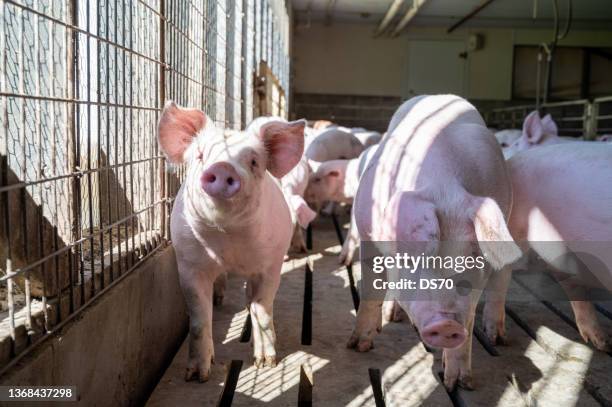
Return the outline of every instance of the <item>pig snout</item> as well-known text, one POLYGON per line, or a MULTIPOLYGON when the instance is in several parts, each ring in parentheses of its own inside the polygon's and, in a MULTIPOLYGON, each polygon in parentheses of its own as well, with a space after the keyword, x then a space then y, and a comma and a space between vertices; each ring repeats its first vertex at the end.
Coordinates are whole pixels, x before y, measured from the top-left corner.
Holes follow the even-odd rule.
POLYGON ((231 164, 222 162, 223 163, 215 163, 205 170, 201 177, 201 185, 204 191, 211 197, 221 199, 229 199, 238 193, 241 187, 241 179, 237 172, 231 164))
POLYGON ((458 347, 464 343, 467 336, 467 332, 463 325, 458 322, 450 316, 445 316, 441 315, 430 322, 421 330, 420 334, 423 341, 428 345, 432 347, 453 349, 458 347))

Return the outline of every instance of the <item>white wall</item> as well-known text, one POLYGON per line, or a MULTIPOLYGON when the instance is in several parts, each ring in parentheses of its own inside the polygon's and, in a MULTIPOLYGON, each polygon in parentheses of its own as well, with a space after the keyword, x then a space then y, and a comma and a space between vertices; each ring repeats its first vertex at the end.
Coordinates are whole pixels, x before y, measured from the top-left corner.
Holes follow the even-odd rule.
MULTIPOLYGON (((366 95, 409 96, 410 87, 407 83, 416 81, 420 84, 419 91, 429 89, 436 90, 441 80, 440 69, 421 69, 414 74, 419 76, 408 81, 411 66, 415 64, 414 58, 424 58, 416 62, 419 66, 436 65, 436 51, 425 53, 419 57, 410 52, 412 42, 427 41, 431 44, 440 43, 446 49, 442 43, 450 40, 463 42, 466 46, 469 34, 474 33, 485 35, 484 49, 468 54, 463 66, 465 70, 460 87, 467 98, 483 100, 507 100, 511 99, 514 45, 534 45, 550 40, 551 30, 517 30, 504 28, 478 29, 461 29, 447 35, 444 28, 411 27, 400 37, 393 39, 372 39, 373 26, 350 23, 333 23, 330 27, 316 22, 307 27, 302 25, 295 27, 293 47, 294 79, 294 92, 306 93, 366 95)), ((612 31, 574 31, 558 45, 612 47, 612 31)))

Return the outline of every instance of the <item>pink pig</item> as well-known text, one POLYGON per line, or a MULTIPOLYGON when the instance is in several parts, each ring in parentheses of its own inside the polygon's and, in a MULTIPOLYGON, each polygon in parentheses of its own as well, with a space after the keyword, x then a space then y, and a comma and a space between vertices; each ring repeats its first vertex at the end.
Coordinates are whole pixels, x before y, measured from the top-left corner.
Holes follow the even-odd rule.
POLYGON ((213 290, 217 299, 222 291, 227 271, 247 278, 247 300, 252 321, 255 366, 272 366, 276 365, 275 334, 273 320, 273 301, 279 285, 282 262, 289 245, 292 229, 290 212, 277 180, 289 172, 299 161, 303 151, 305 121, 289 122, 273 121, 265 124, 257 134, 234 132, 225 136, 201 110, 181 108, 172 102, 167 102, 162 112, 158 126, 158 139, 160 147, 172 164, 187 163, 186 177, 177 195, 171 215, 171 233, 176 254, 180 282, 184 295, 190 319, 189 356, 186 373, 186 380, 196 377, 201 381, 208 380, 214 355, 212 332, 213 290))
MULTIPOLYGON (((521 252, 512 239, 506 225, 505 217, 510 211, 512 197, 510 182, 500 148, 476 109, 462 98, 451 95, 415 97, 404 103, 393 116, 388 133, 362 177, 354 203, 355 217, 361 241, 388 241, 411 242, 422 248, 411 255, 466 256, 482 253, 494 269, 498 270, 520 258, 521 252)), ((475 310, 481 291, 472 289, 468 295, 460 295, 455 291, 419 290, 419 301, 398 301, 418 330, 423 341, 431 347, 443 348, 444 384, 449 389, 458 384, 467 388, 472 388, 471 363, 471 344, 475 310)), ((381 330, 381 300, 362 299, 354 329, 347 346, 362 352, 372 348, 374 335, 381 330)), ((497 272, 488 273, 488 267, 476 275, 485 282, 488 275, 494 276, 497 272)), ((440 271, 421 269, 419 275, 433 277, 440 271)))
POLYGON ((304 199, 305 190, 307 189, 309 175, 311 170, 307 159, 303 155, 298 164, 286 175, 281 180, 281 184, 283 192, 291 210, 292 220, 294 224, 294 229, 291 246, 292 250, 300 252, 307 252, 306 246, 301 228, 306 229, 316 216, 316 212, 308 205, 304 199))
MULTIPOLYGON (((378 145, 373 145, 361 153, 358 158, 347 160, 333 160, 324 162, 318 165, 316 171, 311 174, 304 196, 309 206, 318 210, 326 201, 351 204, 357 192, 360 178, 365 169, 378 149, 378 145)), ((354 252, 359 242, 359 237, 355 223, 353 211, 351 211, 351 223, 340 254, 340 263, 347 265, 352 263, 354 252)))
POLYGON ((320 162, 338 159, 350 159, 358 157, 360 153, 364 150, 363 144, 350 131, 350 129, 344 128, 331 127, 323 131, 307 142, 305 150, 305 154, 308 159, 320 162))
POLYGON ((558 134, 558 128, 549 113, 541 119, 538 111, 532 111, 525 119, 523 123, 522 134, 511 144, 507 147, 503 148, 504 157, 507 159, 519 152, 538 146, 543 145, 560 143, 570 141, 574 141, 574 139, 567 137, 560 137, 558 134))
MULTIPOLYGON (((545 146, 514 156, 508 162, 514 193, 514 202, 508 225, 514 240, 524 242, 525 248, 531 247, 548 265, 552 271, 563 271, 555 260, 568 249, 582 253, 588 253, 603 262, 608 270, 612 270, 612 259, 607 242, 612 240, 612 145, 589 142, 577 142, 545 146), (607 243, 602 248, 601 242, 607 243)), ((590 342, 599 350, 612 351, 612 342, 599 326, 593 304, 587 301, 571 301, 578 329, 585 341, 590 342)), ((497 303, 496 307, 485 313, 485 326, 491 339, 504 335, 504 303, 497 303)), ((612 290, 612 274, 596 276, 608 290, 612 290)), ((571 295, 577 288, 568 279, 559 283, 571 295)))
MULTIPOLYGON (((306 157, 302 155, 301 159, 295 167, 280 180, 283 193, 289 206, 294 227, 293 235, 291 241, 291 250, 299 252, 307 252, 303 234, 300 228, 306 228, 312 220, 316 217, 316 213, 307 205, 304 199, 304 193, 306 189, 311 169, 306 157)), ((287 122, 283 118, 272 116, 261 116, 252 121, 247 127, 247 133, 259 134, 263 125, 273 121, 287 122)), ((308 130, 308 126, 304 129, 305 137, 308 130)))

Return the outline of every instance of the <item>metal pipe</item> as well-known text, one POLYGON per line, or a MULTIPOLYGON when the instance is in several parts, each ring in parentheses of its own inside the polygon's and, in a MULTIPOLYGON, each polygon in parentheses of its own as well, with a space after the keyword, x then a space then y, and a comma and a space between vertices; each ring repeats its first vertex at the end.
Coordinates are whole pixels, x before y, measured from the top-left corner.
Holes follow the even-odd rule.
POLYGON ((427 1, 428 0, 413 0, 413 5, 406 13, 400 21, 394 30, 392 31, 391 36, 394 37, 398 36, 412 19, 415 17, 418 12, 427 1))
POLYGON ((472 11, 455 23, 450 27, 447 29, 447 33, 450 33, 460 26, 464 24, 464 23, 472 18, 476 15, 486 7, 491 4, 494 0, 484 0, 481 4, 475 7, 472 11))
POLYGON ((375 37, 383 33, 388 27, 391 22, 398 12, 405 1, 406 0, 393 0, 387 11, 385 15, 379 24, 374 34, 375 37))

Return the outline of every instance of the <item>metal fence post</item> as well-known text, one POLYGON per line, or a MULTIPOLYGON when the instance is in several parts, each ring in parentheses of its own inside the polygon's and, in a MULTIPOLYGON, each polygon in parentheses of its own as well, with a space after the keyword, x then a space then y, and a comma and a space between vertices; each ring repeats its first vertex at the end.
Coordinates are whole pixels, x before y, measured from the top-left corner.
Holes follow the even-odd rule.
MULTIPOLYGON (((67 79, 66 88, 68 101, 70 105, 67 109, 67 123, 68 161, 68 171, 72 173, 69 190, 70 202, 70 238, 71 242, 79 241, 81 234, 81 195, 80 164, 80 146, 78 122, 79 118, 78 95, 79 78, 78 53, 78 33, 76 29, 70 28, 67 32, 67 79)), ((74 245, 70 251, 71 255, 69 261, 69 272, 71 291, 74 284, 73 276, 77 276, 83 272, 80 253, 81 245, 74 245)), ((78 9, 76 0, 70 0, 69 5, 69 15, 71 23, 74 27, 78 27, 78 9)), ((58 306, 59 321, 64 317, 61 312, 61 286, 58 280, 57 284, 58 306)), ((84 288, 85 284, 83 276, 81 274, 81 294, 80 303, 83 304, 85 300, 84 288)), ((71 310, 74 305, 71 297, 71 310)))
POLYGON ((588 104, 588 113, 585 119, 585 139, 590 140, 596 139, 597 131, 597 118, 599 114, 599 103, 596 101, 592 101, 594 102, 588 104))
MULTIPOLYGON (((160 0, 160 9, 159 13, 160 17, 160 33, 159 37, 160 63, 160 76, 159 97, 160 98, 159 105, 162 110, 166 100, 166 75, 165 42, 165 0, 160 0)), ((163 158, 160 164, 160 188, 161 210, 161 223, 160 225, 162 238, 170 239, 170 238, 167 232, 167 192, 168 175, 166 169, 166 162, 163 158)))

